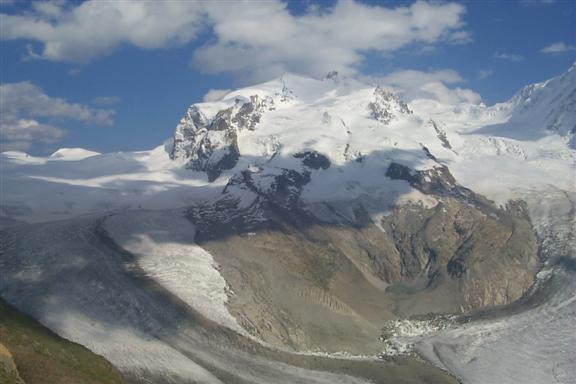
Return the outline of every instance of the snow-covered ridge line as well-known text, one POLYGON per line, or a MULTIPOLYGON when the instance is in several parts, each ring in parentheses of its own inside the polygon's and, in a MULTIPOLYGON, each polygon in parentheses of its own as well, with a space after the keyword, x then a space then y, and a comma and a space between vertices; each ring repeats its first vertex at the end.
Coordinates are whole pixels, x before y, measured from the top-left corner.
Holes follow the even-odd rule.
POLYGON ((265 182, 266 176, 288 170, 310 173, 311 182, 301 192, 305 202, 342 201, 368 196, 379 198, 395 188, 396 183, 381 177, 392 160, 417 170, 429 169, 440 163, 448 167, 459 183, 502 204, 521 195, 517 190, 525 188, 536 189, 552 184, 561 189, 573 189, 575 152, 570 146, 576 122, 576 70, 574 65, 568 72, 551 80, 524 88, 508 102, 490 106, 467 104, 449 105, 433 100, 416 99, 406 103, 383 87, 379 88, 353 79, 334 76, 320 80, 289 74, 268 82, 232 91, 218 101, 191 105, 178 126, 173 140, 150 151, 100 154, 80 149, 62 149, 47 157, 34 157, 18 152, 2 152, 3 198, 0 205, 0 216, 18 220, 42 221, 123 208, 170 208, 181 207, 218 196, 231 178, 244 170, 258 168, 265 182), (317 168, 314 162, 311 156, 325 164, 317 168))

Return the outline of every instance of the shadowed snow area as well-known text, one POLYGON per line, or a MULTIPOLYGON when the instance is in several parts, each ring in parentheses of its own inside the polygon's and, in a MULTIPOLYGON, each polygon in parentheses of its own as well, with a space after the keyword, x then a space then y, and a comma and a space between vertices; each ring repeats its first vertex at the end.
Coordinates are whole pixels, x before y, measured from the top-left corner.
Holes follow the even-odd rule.
POLYGON ((118 245, 135 256, 137 265, 150 277, 207 318, 241 333, 241 329, 225 307, 227 301, 226 282, 219 273, 215 262, 210 254, 194 243, 195 227, 180 214, 168 212, 136 211, 110 217, 105 223, 105 229, 118 245))

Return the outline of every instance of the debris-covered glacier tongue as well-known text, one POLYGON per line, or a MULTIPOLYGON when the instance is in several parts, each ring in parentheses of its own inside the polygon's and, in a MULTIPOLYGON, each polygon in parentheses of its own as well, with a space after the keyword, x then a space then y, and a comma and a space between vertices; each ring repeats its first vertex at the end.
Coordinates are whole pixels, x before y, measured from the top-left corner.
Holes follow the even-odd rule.
POLYGON ((449 105, 427 99, 405 100, 391 89, 331 75, 322 81, 289 74, 275 80, 230 92, 219 101, 190 105, 169 144, 150 151, 104 155, 71 148, 42 159, 18 152, 2 153, 3 200, 0 209, 1 268, 0 295, 60 334, 85 345, 113 361, 132 382, 186 383, 191 382, 262 383, 303 382, 454 382, 454 377, 414 359, 415 352, 467 382, 570 382, 574 381, 571 323, 574 319, 573 250, 574 186, 574 98, 574 66, 564 75, 523 89, 511 101, 488 107, 464 103, 449 105))

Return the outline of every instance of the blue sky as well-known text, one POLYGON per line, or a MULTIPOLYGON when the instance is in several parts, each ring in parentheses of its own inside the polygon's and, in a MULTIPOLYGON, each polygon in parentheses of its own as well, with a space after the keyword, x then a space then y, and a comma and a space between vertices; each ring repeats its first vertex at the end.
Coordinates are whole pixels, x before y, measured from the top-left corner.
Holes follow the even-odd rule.
MULTIPOLYGON (((19 149, 38 154, 47 154, 60 147, 82 147, 103 152, 150 149, 168 138, 188 105, 200 101, 210 89, 229 89, 269 79, 287 71, 318 77, 334 68, 347 75, 387 80, 401 87, 416 87, 418 81, 438 81, 450 88, 469 89, 487 104, 506 100, 523 85, 544 80, 564 72, 575 60, 575 2, 556 0, 431 2, 395 1, 311 1, 301 2, 259 1, 232 3, 109 1, 104 0, 31 2, 0 0, 0 51, 2 150, 19 149)), ((475 95, 466 101, 479 102, 475 95)))

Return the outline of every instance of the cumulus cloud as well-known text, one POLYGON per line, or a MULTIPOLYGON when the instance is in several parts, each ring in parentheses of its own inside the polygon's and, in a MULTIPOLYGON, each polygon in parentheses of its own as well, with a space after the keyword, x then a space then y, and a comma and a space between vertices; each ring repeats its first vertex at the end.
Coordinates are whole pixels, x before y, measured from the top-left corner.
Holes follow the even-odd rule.
POLYGON ((467 103, 478 104, 481 102, 481 98, 479 94, 471 90, 458 87, 454 88, 449 88, 441 82, 434 82, 425 84, 419 89, 424 93, 428 93, 433 98, 443 103, 450 104, 467 103))
POLYGON ((48 143, 57 141, 65 135, 65 131, 59 128, 49 124, 44 124, 32 119, 20 119, 12 121, 3 119, 0 122, 0 133, 2 145, 2 150, 13 149, 17 149, 24 150, 29 148, 34 141, 48 143))
POLYGON ((29 82, 20 82, 18 83, 8 83, 0 85, 0 138, 3 150, 16 147, 22 149, 26 149, 34 142, 54 142, 62 138, 66 131, 54 125, 64 120, 73 120, 100 125, 111 125, 113 112, 109 110, 91 108, 80 104, 70 103, 63 99, 51 97, 45 94, 40 88, 29 82))
POLYGON ((197 2, 174 1, 166 2, 139 1, 135 0, 105 2, 90 0, 74 6, 62 1, 34 2, 32 13, 11 15, 5 14, 0 15, 3 39, 28 39, 43 43, 40 53, 32 52, 32 56, 53 61, 65 61, 83 63, 112 52, 122 44, 131 44, 144 49, 164 48, 168 46, 185 44, 195 37, 203 21, 201 8, 197 2))
POLYGON ((502 60, 512 61, 517 62, 522 61, 525 59, 522 55, 510 53, 499 52, 495 52, 493 56, 494 58, 502 60))
POLYGON ((574 46, 565 44, 564 42, 557 42, 545 47, 541 50, 542 53, 549 54, 558 54, 567 52, 572 51, 576 49, 574 46))
POLYGON ((231 92, 231 89, 210 89, 203 97, 203 101, 206 102, 220 101, 227 93, 231 92))
POLYGON ((414 43, 430 46, 442 42, 453 44, 470 42, 470 35, 463 27, 464 6, 457 3, 449 3, 417 1, 411 5, 395 7, 365 4, 351 0, 341 0, 331 7, 310 7, 303 14, 295 15, 290 12, 286 3, 276 0, 264 2, 189 2, 185 1, 155 2, 140 0, 131 0, 103 3, 97 0, 89 0, 75 6, 58 1, 35 3, 30 14, 0 15, 3 28, 2 39, 27 39, 41 43, 40 52, 31 51, 31 57, 57 61, 83 63, 111 53, 123 43, 146 49, 163 48, 192 42, 202 31, 210 30, 214 38, 193 53, 192 65, 208 73, 229 72, 252 79, 267 79, 285 71, 321 76, 333 68, 344 74, 354 74, 368 52, 389 53, 414 43))
POLYGON ((193 65, 207 73, 231 72, 247 76, 254 80, 263 80, 274 76, 281 72, 288 71, 320 76, 334 69, 345 75, 355 73, 366 52, 389 53, 413 43, 431 44, 452 39, 460 40, 466 37, 461 34, 463 25, 462 17, 465 10, 462 5, 451 3, 430 3, 419 1, 409 6, 393 8, 368 5, 352 1, 339 1, 331 9, 313 11, 297 16, 291 14, 284 3, 279 2, 227 4, 213 2, 206 8, 211 19, 216 40, 196 50, 193 56, 193 65))
POLYGON ((443 103, 454 104, 465 102, 470 103, 477 104, 481 102, 481 97, 475 92, 471 90, 458 87, 449 88, 446 84, 452 85, 464 82, 463 78, 454 70, 446 69, 426 72, 414 70, 402 70, 396 71, 374 80, 378 83, 389 86, 401 94, 404 99, 408 101, 421 98, 438 100, 443 103))

